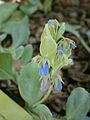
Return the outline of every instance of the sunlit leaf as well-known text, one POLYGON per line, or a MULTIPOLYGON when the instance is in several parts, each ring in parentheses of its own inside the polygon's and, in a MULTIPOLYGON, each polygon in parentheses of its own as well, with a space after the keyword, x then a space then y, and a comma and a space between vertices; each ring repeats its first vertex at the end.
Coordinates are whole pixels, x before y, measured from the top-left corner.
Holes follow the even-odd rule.
POLYGON ((31 116, 22 108, 12 100, 6 95, 1 91, 0 92, 0 120, 19 120, 17 119, 24 120, 33 120, 32 116, 31 116))
POLYGON ((50 34, 50 32, 48 28, 48 26, 46 23, 44 30, 42 34, 41 39, 40 51, 41 55, 45 57, 46 56, 50 59, 48 60, 53 60, 55 57, 57 49, 57 45, 56 42, 55 42, 50 34))

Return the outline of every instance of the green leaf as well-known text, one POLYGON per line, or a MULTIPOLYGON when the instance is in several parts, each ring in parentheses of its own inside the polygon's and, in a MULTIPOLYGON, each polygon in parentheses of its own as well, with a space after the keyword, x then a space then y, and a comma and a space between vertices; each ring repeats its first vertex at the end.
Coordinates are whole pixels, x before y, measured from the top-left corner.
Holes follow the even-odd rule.
POLYGON ((60 26, 60 27, 57 33, 56 37, 56 41, 60 39, 64 33, 65 31, 65 23, 61 23, 60 26))
POLYGON ((31 15, 37 11, 37 6, 32 6, 22 5, 20 6, 21 12, 22 10, 25 14, 30 15, 31 15))
POLYGON ((32 116, 34 120, 40 120, 38 115, 33 113, 32 110, 31 106, 29 106, 26 102, 25 106, 25 110, 32 116))
POLYGON ((7 79, 15 80, 15 75, 14 75, 12 67, 13 63, 12 57, 10 53, 0 53, 0 80, 9 80, 7 79))
POLYGON ((48 25, 46 24, 43 32, 41 38, 40 51, 40 52, 43 57, 47 56, 51 62, 52 61, 53 61, 55 57, 57 50, 57 45, 53 38, 52 37, 48 28, 48 25))
POLYGON ((35 120, 31 117, 33 116, 31 116, 22 108, 12 100, 6 95, 1 91, 0 92, 0 120, 16 120, 20 119, 21 120, 35 120))
POLYGON ((81 28, 81 26, 79 25, 74 25, 67 23, 65 24, 66 28, 66 32, 67 31, 73 32, 73 29, 75 31, 81 28))
POLYGON ((90 117, 86 117, 85 120, 90 120, 90 117))
POLYGON ((66 116, 59 119, 61 120, 67 120, 66 117, 66 116))
POLYGON ((52 0, 44 0, 43 7, 44 11, 46 14, 51 11, 52 7, 52 0), (47 5, 47 3, 48 3, 48 4, 47 5))
POLYGON ((7 34, 5 33, 4 33, 0 35, 0 42, 4 40, 6 38, 7 34))
POLYGON ((85 41, 81 36, 77 30, 78 29, 81 27, 78 25, 73 25, 67 24, 65 25, 66 27, 66 31, 71 33, 75 35, 80 41, 81 43, 88 52, 90 53, 90 48, 85 41))
POLYGON ((62 37, 65 31, 65 23, 59 23, 56 19, 52 19, 48 21, 48 27, 51 35, 53 39, 57 42, 58 40, 61 41, 59 39, 62 37))
POLYGON ((39 3, 41 1, 39 0, 27 0, 30 4, 34 6, 35 5, 39 3))
POLYGON ((15 58, 16 60, 20 58, 23 54, 24 50, 24 48, 25 47, 22 46, 18 47, 15 51, 16 55, 15 58))
POLYGON ((54 118, 51 119, 54 120, 58 120, 60 119, 54 118))
POLYGON ((29 2, 31 6, 37 6, 37 7, 39 10, 43 8, 41 1, 42 0, 28 0, 28 2, 29 2))
POLYGON ((48 106, 47 108, 44 104, 39 104, 38 106, 33 109, 33 112, 39 116, 40 120, 52 120, 52 115, 49 109, 48 110, 48 106))
POLYGON ((57 40, 56 37, 57 39, 58 30, 60 26, 59 22, 55 19, 52 19, 48 21, 48 27, 51 35, 54 40, 57 41, 57 40))
POLYGON ((38 64, 36 64, 33 62, 30 63, 24 66, 21 70, 20 74, 18 78, 18 82, 19 88, 21 95, 24 99, 30 106, 37 102, 41 99, 42 95, 43 95, 40 90, 41 82, 39 79, 40 79, 39 73, 39 69, 37 65, 38 64))
POLYGON ((66 116, 62 117, 60 119, 58 118, 54 118, 51 120, 67 120, 66 117, 66 116))
POLYGON ((42 10, 43 8, 42 4, 40 0, 27 0, 25 3, 20 6, 21 12, 22 10, 25 14, 30 15, 32 15, 34 13, 38 10, 42 10))
POLYGON ((31 59, 33 51, 32 45, 27 45, 25 48, 21 58, 21 60, 23 64, 27 64, 31 59))
POLYGON ((66 117, 66 116, 62 117, 60 119, 58 118, 52 118, 52 120, 67 120, 66 117))
POLYGON ((25 15, 22 11, 18 10, 14 11, 14 12, 10 18, 10 20, 21 20, 25 15))
POLYGON ((86 91, 85 90, 85 89, 79 87, 75 89, 74 89, 71 94, 69 98, 68 99, 66 106, 66 114, 67 120, 85 120, 86 115, 90 108, 90 94, 86 91))
POLYGON ((38 116, 32 113, 33 114, 29 114, 33 117, 34 120, 40 120, 38 116))
POLYGON ((53 68, 56 72, 59 68, 60 69, 66 65, 68 60, 67 56, 63 55, 61 56, 56 56, 54 61, 52 65, 53 68))
POLYGON ((0 24, 8 19, 11 15, 16 9, 18 6, 18 4, 16 3, 2 3, 4 4, 0 4, 0 24))
POLYGON ((19 20, 10 20, 7 22, 3 24, 1 31, 12 35, 13 41, 12 47, 15 48, 21 45, 27 41, 30 33, 29 31, 29 27, 28 18, 26 15, 23 19, 19 20))

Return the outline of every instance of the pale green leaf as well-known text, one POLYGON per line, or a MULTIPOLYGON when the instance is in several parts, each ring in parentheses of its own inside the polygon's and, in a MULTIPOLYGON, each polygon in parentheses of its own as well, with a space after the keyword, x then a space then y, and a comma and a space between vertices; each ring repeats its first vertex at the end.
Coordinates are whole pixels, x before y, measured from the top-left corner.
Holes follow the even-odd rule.
POLYGON ((41 82, 39 79, 40 79, 39 73, 39 69, 37 65, 38 64, 36 64, 33 62, 32 62, 28 64, 23 67, 18 78, 18 82, 19 88, 21 95, 24 99, 27 103, 28 102, 29 105, 32 105, 40 100, 43 94, 42 94, 40 90, 41 82))
POLYGON ((0 42, 4 40, 6 38, 7 34, 5 33, 4 33, 0 35, 0 42))
POLYGON ((66 116, 63 117, 58 120, 67 120, 66 117, 66 116))
POLYGON ((4 24, 3 25, 1 31, 12 35, 13 41, 12 47, 15 48, 21 45, 27 41, 30 33, 29 30, 29 28, 28 17, 26 16, 20 20, 10 20, 4 24))
POLYGON ((71 33, 75 35, 80 41, 81 43, 88 52, 90 53, 90 48, 82 37, 77 30, 78 29, 81 27, 78 25, 73 25, 67 24, 65 25, 66 27, 66 31, 71 33))
POLYGON ((28 0, 28 1, 32 7, 36 6, 39 10, 42 9, 43 5, 42 7, 42 3, 41 0, 28 0))
POLYGON ((0 4, 0 23, 1 23, 7 20, 18 6, 18 4, 16 3, 2 3, 4 4, 0 4))
POLYGON ((90 94, 86 91, 85 90, 85 89, 79 87, 75 89, 74 89, 68 99, 66 106, 66 114, 67 120, 85 120, 86 115, 90 108, 90 94))
POLYGON ((48 25, 46 24, 43 32, 41 38, 40 51, 41 55, 45 57, 46 55, 49 59, 50 60, 54 60, 56 53, 57 49, 57 45, 53 38, 52 37, 48 28, 48 25))
POLYGON ((43 104, 39 104, 38 106, 33 109, 33 112, 39 116, 40 120, 52 120, 52 115, 50 111, 47 106, 46 106, 43 104))
POLYGON ((25 15, 22 11, 18 10, 16 10, 12 15, 10 18, 10 20, 21 20, 25 15))
POLYGON ((43 7, 44 11, 46 14, 51 11, 52 7, 52 0, 44 0, 43 7), (48 3, 48 4, 47 5, 47 3, 48 3))
POLYGON ((56 36, 56 41, 60 39, 63 35, 65 31, 65 23, 61 23, 59 27, 59 29, 56 36))
POLYGON ((85 120, 90 120, 90 117, 86 117, 85 120))
POLYGON ((30 15, 31 15, 37 11, 37 6, 32 6, 22 5, 20 6, 21 12, 22 10, 25 14, 30 15))
POLYGON ((15 58, 16 60, 20 58, 23 54, 24 50, 24 48, 25 47, 22 46, 18 47, 15 51, 16 55, 15 58))
POLYGON ((27 45, 24 49, 24 51, 22 55, 21 60, 23 64, 27 64, 31 59, 33 51, 32 45, 27 45))
POLYGON ((33 113, 32 110, 31 106, 29 106, 26 102, 25 106, 25 110, 32 116, 34 120, 40 120, 38 115, 33 113))
POLYGON ((12 57, 10 53, 0 53, 0 80, 9 80, 7 79, 15 80, 15 76, 13 72, 12 65, 13 65, 13 61, 12 57))
POLYGON ((27 0, 30 4, 34 6, 35 5, 36 5, 41 1, 39 0, 27 0))

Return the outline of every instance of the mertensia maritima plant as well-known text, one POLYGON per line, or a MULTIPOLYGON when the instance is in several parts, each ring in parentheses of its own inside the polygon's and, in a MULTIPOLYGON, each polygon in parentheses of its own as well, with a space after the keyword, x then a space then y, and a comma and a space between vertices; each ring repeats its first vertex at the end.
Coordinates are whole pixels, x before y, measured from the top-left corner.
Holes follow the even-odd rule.
MULTIPOLYGON (((68 38, 64 37, 65 27, 65 23, 60 23, 55 19, 51 19, 46 23, 43 31, 41 37, 40 49, 40 53, 36 56, 32 57, 33 50, 32 49, 32 45, 26 45, 24 48, 20 42, 16 41, 16 44, 12 42, 12 44, 10 47, 6 48, 0 45, 0 79, 3 80, 8 80, 8 79, 12 80, 16 80, 20 93, 26 104, 25 108, 30 114, 33 118, 35 120, 54 120, 54 119, 49 109, 43 104, 44 102, 48 97, 52 91, 60 92, 62 90, 64 83, 60 74, 60 70, 65 66, 74 64, 72 58, 71 60, 72 49, 74 49, 78 46, 76 46, 74 41, 68 38)), ((77 100, 76 102, 77 94, 82 96, 77 99, 81 102, 81 104, 85 105, 86 103, 89 104, 89 97, 90 97, 88 92, 87 92, 82 88, 77 88, 71 95, 70 99, 67 101, 71 101, 72 98, 72 102, 73 106, 75 101, 75 106, 78 110, 79 109, 77 100), (83 98, 84 102, 82 104, 82 100, 83 98), (84 100, 84 96, 86 96, 85 98, 84 100), (75 95, 73 94, 76 93, 75 95)), ((60 119, 63 120, 78 120, 80 119, 73 114, 71 117, 69 114, 72 109, 72 112, 74 107, 69 103, 71 102, 67 102, 66 117, 60 119)), ((89 105, 86 105, 86 106, 85 110, 81 109, 79 114, 83 116, 79 116, 81 120, 83 120, 83 118, 86 118, 86 114, 88 111, 90 107, 89 105)), ((28 23, 26 16, 23 20, 26 20, 28 25, 28 23)), ((29 35, 29 31, 27 28, 28 33, 29 35)), ((23 43, 25 42, 23 39, 23 43)), ((76 115, 77 111, 75 111, 76 115)))

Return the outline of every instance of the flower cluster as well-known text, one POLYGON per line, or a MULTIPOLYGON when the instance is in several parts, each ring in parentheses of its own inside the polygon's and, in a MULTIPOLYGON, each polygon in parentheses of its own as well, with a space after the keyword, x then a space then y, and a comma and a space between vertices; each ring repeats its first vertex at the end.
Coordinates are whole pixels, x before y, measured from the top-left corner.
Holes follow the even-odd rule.
POLYGON ((59 75, 59 73, 60 69, 66 65, 74 63, 73 62, 73 60, 69 58, 71 54, 71 50, 76 48, 77 47, 74 42, 70 39, 64 37, 63 35, 65 31, 65 23, 58 24, 60 23, 56 20, 49 20, 47 24, 46 23, 45 28, 43 32, 41 37, 40 52, 41 55, 40 56, 41 60, 40 61, 39 68, 40 66, 39 70, 39 74, 41 79, 41 85, 40 90, 44 92, 47 92, 52 84, 53 84, 53 86, 54 90, 58 92, 61 91, 62 87, 62 82, 61 77, 56 77, 61 75, 59 75), (47 56, 47 59, 45 59, 45 56, 47 56))
MULTIPOLYGON (((45 63, 40 66, 40 68, 39 73, 41 77, 43 77, 43 79, 45 78, 44 77, 48 76, 49 74, 49 68, 47 60, 45 63)), ((46 79, 48 80, 43 80, 42 80, 41 85, 41 86, 40 90, 44 92, 46 92, 50 87, 50 80, 46 79)), ((62 87, 62 84, 60 80, 59 79, 57 83, 55 79, 54 84, 54 88, 57 92, 61 91, 62 87)))

